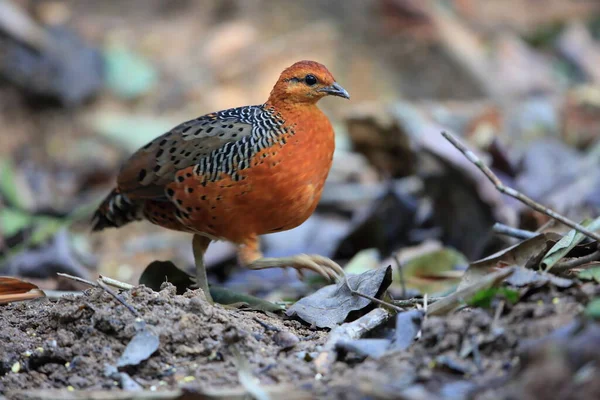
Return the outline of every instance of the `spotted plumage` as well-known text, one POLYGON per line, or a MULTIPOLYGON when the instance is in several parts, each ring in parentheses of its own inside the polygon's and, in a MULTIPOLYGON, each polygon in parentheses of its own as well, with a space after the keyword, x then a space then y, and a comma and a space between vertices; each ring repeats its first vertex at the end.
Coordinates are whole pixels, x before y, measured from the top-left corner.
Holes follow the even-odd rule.
MULTIPOLYGON (((315 209, 332 162, 334 147, 334 132, 328 119, 315 104, 326 95, 348 97, 347 92, 338 85, 325 67, 313 61, 302 61, 284 70, 265 104, 233 108, 213 113, 182 123, 135 152, 123 166, 117 178, 117 186, 105 200, 95 215, 94 230, 120 226, 135 220, 144 219, 166 228, 189 232, 206 239, 194 241, 196 248, 205 250, 211 240, 228 240, 238 245, 240 262, 250 267, 265 268, 257 263, 261 256, 256 236, 293 228, 305 221, 315 209)), ((301 268, 314 268, 304 260, 301 268)))

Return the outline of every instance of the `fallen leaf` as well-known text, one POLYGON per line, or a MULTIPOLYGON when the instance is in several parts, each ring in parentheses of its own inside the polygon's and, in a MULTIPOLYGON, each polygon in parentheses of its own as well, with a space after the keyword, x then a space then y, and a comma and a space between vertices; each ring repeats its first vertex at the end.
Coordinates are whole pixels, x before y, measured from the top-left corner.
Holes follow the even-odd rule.
MULTIPOLYGON (((316 292, 300 300, 290 307, 286 313, 289 316, 297 316, 308 323, 321 327, 333 328, 345 321, 350 312, 360 310, 371 304, 371 300, 352 293, 344 281, 337 284, 325 286, 316 292)), ((392 273, 390 266, 373 270, 357 275, 349 275, 348 280, 353 289, 363 294, 373 297, 381 296, 390 285, 392 273)))
POLYGON ((139 331, 135 335, 127 345, 123 353, 117 363, 117 367, 122 367, 131 365, 135 366, 147 359, 158 349, 160 342, 159 337, 144 327, 139 331))
POLYGON ((505 268, 489 274, 482 278, 478 281, 462 289, 458 290, 452 294, 441 299, 429 305, 427 312, 428 315, 442 315, 451 312, 462 304, 467 303, 480 291, 497 285, 514 272, 514 268, 505 268))
POLYGON ((350 274, 358 274, 377 268, 379 264, 380 259, 380 255, 378 250, 374 248, 370 248, 362 250, 355 254, 355 255, 344 267, 345 273, 350 274))
MULTIPOLYGON (((577 245, 587 237, 583 234, 573 229, 572 229, 563 236, 545 255, 540 264, 542 269, 549 271, 553 266, 570 252, 577 245)), ((594 220, 582 223, 582 225, 592 232, 596 231, 600 229, 600 216, 594 220)))
POLYGON ((382 308, 376 308, 352 322, 342 324, 332 329, 326 342, 318 356, 313 360, 317 371, 322 374, 326 374, 330 372, 331 368, 337 357, 336 347, 339 342, 345 340, 353 340, 361 338, 369 332, 386 322, 394 315, 382 308))
POLYGON ((41 297, 45 297, 45 293, 33 284, 16 278, 0 276, 0 304, 5 304, 18 301, 29 300, 41 297))
POLYGON ((460 290, 471 285, 490 273, 494 269, 492 267, 513 265, 525 267, 540 257, 542 253, 546 251, 550 245, 554 244, 561 237, 559 234, 548 232, 532 237, 482 259, 472 262, 465 272, 457 290, 460 290))
POLYGON ((518 291, 506 288, 498 288, 494 287, 494 288, 483 289, 475 294, 468 303, 471 306, 485 308, 490 308, 494 299, 495 298, 500 296, 507 300, 509 303, 514 304, 518 301, 520 296, 518 291))
POLYGON ((143 95, 150 91, 157 83, 158 79, 156 71, 152 65, 139 55, 120 45, 116 44, 110 44, 104 51, 104 56, 106 67, 106 84, 115 94, 125 99, 133 99, 143 95))
MULTIPOLYGON (((441 293, 449 290, 456 286, 465 272, 456 269, 454 268, 461 265, 466 266, 468 263, 467 259, 459 252, 451 248, 446 247, 423 254, 417 256, 403 263, 402 266, 403 277, 405 280, 406 287, 416 289, 422 293, 435 294, 441 293)), ((394 270, 394 288, 399 289, 401 280, 398 271, 394 270)))
POLYGON ((591 318, 598 319, 600 319, 600 298, 596 298, 588 303, 585 310, 585 315, 591 318))
POLYGON ((370 357, 375 359, 379 358, 387 352, 391 344, 390 340, 384 339, 355 339, 351 340, 343 339, 336 343, 336 350, 343 350, 351 352, 363 357, 370 357))
POLYGON ((514 272, 510 277, 506 279, 506 282, 514 286, 520 287, 534 285, 537 287, 550 283, 555 286, 562 288, 570 287, 573 283, 573 281, 569 279, 559 277, 550 273, 540 272, 523 267, 515 266, 514 268, 514 272))
POLYGON ((576 277, 582 280, 594 280, 598 283, 600 283, 600 267, 594 267, 592 268, 586 269, 578 272, 576 277))
POLYGON ((164 282, 168 282, 172 284, 176 287, 177 294, 183 294, 193 283, 189 274, 179 268, 172 261, 152 261, 142 273, 139 279, 139 284, 142 284, 156 291, 160 291, 160 287, 164 282))

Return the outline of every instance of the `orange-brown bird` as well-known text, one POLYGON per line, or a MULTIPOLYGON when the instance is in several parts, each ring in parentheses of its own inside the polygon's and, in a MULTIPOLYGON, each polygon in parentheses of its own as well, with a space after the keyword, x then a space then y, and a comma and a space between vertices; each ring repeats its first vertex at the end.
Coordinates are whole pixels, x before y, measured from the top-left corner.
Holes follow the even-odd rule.
POLYGON ((137 151, 124 164, 117 178, 117 186, 108 196, 95 213, 93 231, 122 226, 132 221, 145 219, 162 227, 192 233, 198 285, 211 301, 203 258, 205 252, 212 240, 227 240, 237 245, 239 263, 251 269, 282 267, 313 270, 330 279, 343 274, 341 267, 328 258, 316 255, 299 255, 281 258, 264 258, 259 247, 259 235, 289 230, 303 223, 315 210, 331 165, 335 146, 333 128, 328 118, 317 106, 318 100, 329 95, 349 98, 348 92, 339 85, 325 66, 313 61, 299 61, 283 71, 265 104, 234 108, 208 114, 180 124, 137 151))

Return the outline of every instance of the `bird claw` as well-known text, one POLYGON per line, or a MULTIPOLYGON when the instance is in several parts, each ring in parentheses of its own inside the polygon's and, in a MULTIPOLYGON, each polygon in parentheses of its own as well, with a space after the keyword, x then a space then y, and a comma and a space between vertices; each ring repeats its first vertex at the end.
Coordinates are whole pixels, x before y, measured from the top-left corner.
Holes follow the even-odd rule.
POLYGON ((279 258, 266 258, 257 260, 246 266, 251 269, 261 269, 279 267, 290 267, 296 269, 301 278, 303 278, 303 270, 311 270, 326 278, 326 279, 336 281, 340 279, 344 276, 344 271, 339 265, 330 259, 319 255, 313 255, 302 254, 291 257, 279 258))

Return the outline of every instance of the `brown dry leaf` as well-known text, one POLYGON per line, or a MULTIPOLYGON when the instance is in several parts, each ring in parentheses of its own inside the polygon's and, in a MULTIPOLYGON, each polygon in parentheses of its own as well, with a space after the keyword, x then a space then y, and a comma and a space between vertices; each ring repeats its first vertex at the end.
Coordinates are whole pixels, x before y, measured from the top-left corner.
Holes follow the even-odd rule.
POLYGON ((16 278, 0 276, 0 304, 5 304, 18 301, 30 300, 41 297, 45 297, 45 293, 33 284, 16 278))
POLYGON ((460 290, 471 285, 492 271, 493 267, 500 266, 516 265, 525 267, 537 260, 552 246, 560 239, 560 235, 552 232, 548 232, 532 237, 482 259, 472 262, 469 267, 465 272, 457 290, 460 290))

